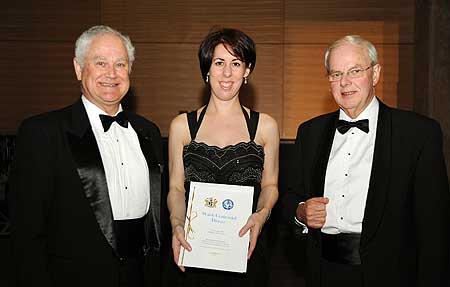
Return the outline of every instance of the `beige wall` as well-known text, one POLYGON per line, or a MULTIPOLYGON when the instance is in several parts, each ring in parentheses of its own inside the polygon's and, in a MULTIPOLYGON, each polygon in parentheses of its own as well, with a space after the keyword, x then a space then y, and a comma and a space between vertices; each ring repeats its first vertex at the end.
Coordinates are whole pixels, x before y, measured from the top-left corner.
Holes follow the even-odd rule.
POLYGON ((73 71, 72 62, 74 41, 83 30, 95 24, 109 25, 129 35, 135 44, 137 56, 132 75, 132 92, 128 99, 137 112, 155 121, 160 127, 163 135, 167 135, 170 120, 181 111, 191 110, 201 105, 206 91, 198 68, 197 51, 199 43, 213 25, 239 28, 249 34, 257 43, 257 61, 256 68, 242 94, 242 101, 256 110, 271 114, 279 123, 282 138, 294 138, 299 123, 321 113, 331 111, 336 108, 328 92, 328 84, 323 66, 323 54, 327 44, 346 34, 358 34, 372 41, 378 48, 380 61, 383 67, 381 83, 377 86, 377 95, 390 105, 410 109, 413 105, 414 29, 415 1, 399 0, 254 0, 244 1, 238 0, 218 1, 182 0, 152 1, 144 0, 53 1, 47 0, 29 1, 8 1, 6 9, 0 10, 0 49, 2 53, 0 60, 0 78, 2 89, 0 108, 0 132, 14 132, 21 120, 30 115, 65 106, 79 97, 79 87, 73 71))

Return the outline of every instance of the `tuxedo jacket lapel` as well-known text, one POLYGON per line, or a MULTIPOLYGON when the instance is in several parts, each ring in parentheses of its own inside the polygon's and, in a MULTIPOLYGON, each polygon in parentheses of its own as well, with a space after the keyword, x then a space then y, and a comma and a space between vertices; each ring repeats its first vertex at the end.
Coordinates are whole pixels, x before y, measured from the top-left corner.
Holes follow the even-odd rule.
POLYGON ((379 224, 384 212, 388 190, 391 172, 391 156, 392 124, 390 109, 380 101, 377 129, 372 166, 369 188, 367 197, 362 229, 362 233, 361 250, 364 248, 377 231, 379 224))
POLYGON ((80 181, 84 192, 89 202, 98 224, 107 241, 117 254, 117 241, 114 233, 112 208, 110 201, 104 169, 99 149, 94 135, 89 122, 88 117, 81 100, 80 100, 72 106, 72 121, 71 126, 67 132, 67 138, 69 147, 71 151, 80 181))
MULTIPOLYGON (((318 140, 315 144, 317 145, 316 149, 317 153, 312 159, 312 172, 311 176, 312 178, 309 193, 312 197, 323 197, 324 193, 324 188, 326 172, 329 158, 333 141, 336 128, 336 124, 338 119, 339 111, 332 113, 329 117, 320 128, 321 131, 317 139, 318 140)), ((313 238, 319 246, 321 241, 320 234, 320 229, 313 229, 311 233, 313 238)))
POLYGON ((314 171, 312 185, 312 191, 313 197, 323 197, 324 193, 324 188, 326 172, 333 141, 336 128, 336 124, 338 119, 339 112, 337 111, 331 115, 331 118, 326 122, 321 136, 318 143, 317 151, 318 151, 316 159, 314 163, 314 171))

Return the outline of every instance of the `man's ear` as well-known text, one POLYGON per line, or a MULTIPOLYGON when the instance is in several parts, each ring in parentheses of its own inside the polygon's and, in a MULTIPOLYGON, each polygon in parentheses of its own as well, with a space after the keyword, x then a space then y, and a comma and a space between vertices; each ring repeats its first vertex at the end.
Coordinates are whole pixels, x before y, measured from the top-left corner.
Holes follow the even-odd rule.
POLYGON ((82 70, 81 66, 78 62, 78 61, 75 56, 73 59, 73 62, 76 75, 78 80, 81 81, 82 77, 82 70))
POLYGON ((373 66, 373 71, 372 75, 373 87, 375 87, 379 81, 381 73, 381 65, 379 64, 377 64, 373 66))

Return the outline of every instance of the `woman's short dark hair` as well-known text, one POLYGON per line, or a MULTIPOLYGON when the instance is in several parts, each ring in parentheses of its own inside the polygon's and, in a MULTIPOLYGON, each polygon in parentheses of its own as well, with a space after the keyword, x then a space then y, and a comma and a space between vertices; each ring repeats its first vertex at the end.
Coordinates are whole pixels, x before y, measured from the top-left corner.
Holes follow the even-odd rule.
POLYGON ((233 55, 246 64, 246 67, 250 67, 250 74, 255 67, 256 61, 256 53, 254 41, 242 31, 230 28, 213 29, 204 39, 201 44, 198 52, 198 56, 200 64, 201 73, 204 81, 210 69, 212 63, 214 50, 218 44, 223 44, 228 51, 233 55))

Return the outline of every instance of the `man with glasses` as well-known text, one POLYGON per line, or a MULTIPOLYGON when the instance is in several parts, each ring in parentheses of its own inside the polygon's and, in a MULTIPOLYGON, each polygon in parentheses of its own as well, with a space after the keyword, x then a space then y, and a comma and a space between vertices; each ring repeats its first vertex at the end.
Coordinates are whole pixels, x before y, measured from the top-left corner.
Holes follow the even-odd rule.
POLYGON ((286 218, 302 231, 302 236, 306 236, 307 272, 307 286, 363 286, 367 287, 392 286, 448 286, 450 230, 449 202, 450 198, 449 187, 442 148, 442 136, 439 124, 433 120, 414 113, 391 108, 382 103, 375 95, 375 87, 379 81, 381 68, 377 60, 377 51, 370 42, 358 36, 346 36, 330 44, 325 54, 325 65, 331 93, 339 107, 338 111, 317 117, 300 125, 296 140, 296 168, 290 190, 284 198, 286 218))

